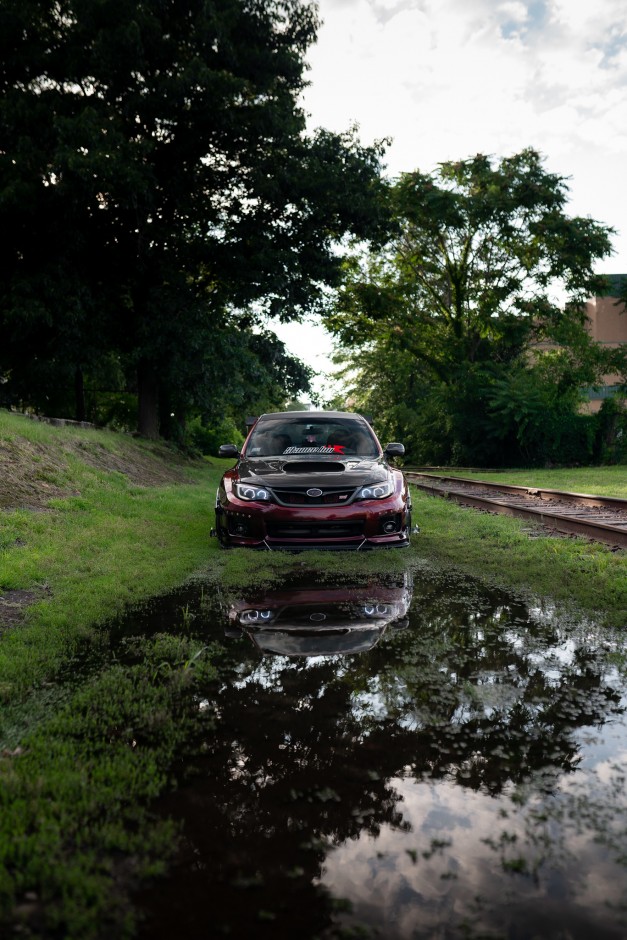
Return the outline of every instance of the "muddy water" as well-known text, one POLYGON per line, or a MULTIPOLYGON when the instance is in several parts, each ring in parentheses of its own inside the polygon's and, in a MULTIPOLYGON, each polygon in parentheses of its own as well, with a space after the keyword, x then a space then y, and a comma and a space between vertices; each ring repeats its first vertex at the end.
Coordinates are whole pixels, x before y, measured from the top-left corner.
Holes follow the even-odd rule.
POLYGON ((227 661, 219 687, 207 690, 198 707, 215 709, 215 726, 175 793, 160 803, 159 811, 181 823, 182 841, 176 863, 166 878, 136 900, 144 918, 142 940, 178 937, 276 937, 491 938, 580 940, 627 937, 627 743, 625 677, 614 665, 622 640, 582 620, 560 621, 550 609, 536 608, 470 580, 421 570, 379 582, 322 586, 315 577, 265 593, 242 595, 221 604, 187 597, 186 615, 199 635, 226 644, 227 661))

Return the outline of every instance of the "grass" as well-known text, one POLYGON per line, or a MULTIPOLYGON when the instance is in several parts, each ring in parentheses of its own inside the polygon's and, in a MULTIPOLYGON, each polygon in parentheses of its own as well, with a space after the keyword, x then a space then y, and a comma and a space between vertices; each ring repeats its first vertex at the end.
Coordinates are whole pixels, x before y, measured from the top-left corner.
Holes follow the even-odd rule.
MULTIPOLYGON (((165 448, 107 432, 52 427, 0 412, 0 506, 0 595, 15 592, 32 603, 13 613, 0 637, 0 897, 0 928, 20 926, 23 936, 62 936, 67 940, 133 936, 134 920, 128 897, 132 886, 164 867, 177 835, 167 823, 155 823, 149 803, 171 785, 172 768, 196 739, 199 722, 211 721, 210 709, 200 714, 195 697, 198 684, 214 676, 220 650, 175 633, 128 639, 118 660, 110 653, 110 623, 121 611, 174 587, 196 572, 204 572, 216 593, 273 584, 292 571, 314 570, 319 578, 369 576, 422 566, 424 559, 585 611, 613 626, 625 626, 627 555, 577 539, 531 537, 526 522, 479 513, 418 492, 414 494, 415 518, 423 529, 408 551, 356 554, 223 552, 209 536, 217 481, 226 462, 192 462, 165 448), (90 657, 97 666, 68 680, 76 657, 90 657)), ((572 489, 586 489, 574 479, 572 489)))
POLYGON ((82 685, 68 701, 24 737, 22 745, 0 757, 0 922, 20 928, 23 936, 60 936, 85 940, 109 936, 132 937, 136 920, 128 900, 129 890, 141 880, 163 871, 177 839, 171 823, 153 818, 148 804, 171 783, 171 767, 185 755, 185 748, 213 718, 209 711, 199 712, 193 693, 197 682, 205 682, 216 673, 208 658, 200 659, 201 647, 189 639, 160 636, 135 640, 135 661, 127 665, 115 664, 82 685))
POLYGON ((332 581, 353 581, 357 578, 365 580, 388 574, 395 574, 406 570, 409 553, 404 550, 359 553, 355 552, 341 553, 310 550, 304 553, 292 554, 277 552, 261 553, 253 550, 244 549, 225 553, 220 560, 217 575, 221 588, 230 593, 241 593, 242 587, 266 589, 284 581, 287 576, 313 572, 317 582, 332 581))
MULTIPOLYGON (((218 549, 209 538, 217 482, 224 462, 188 464, 185 468, 186 485, 144 486, 130 482, 128 476, 140 477, 145 470, 145 447, 116 434, 53 428, 31 422, 16 426, 29 437, 13 437, 27 455, 34 440, 60 452, 64 460, 57 459, 55 486, 74 495, 55 496, 34 509, 17 509, 3 513, 0 535, 0 592, 28 590, 41 599, 28 609, 26 624, 6 632, 0 646, 0 700, 14 700, 34 686, 50 679, 88 637, 94 639, 99 627, 133 603, 174 587, 218 549), (82 435, 89 447, 100 447, 107 453, 126 454, 128 473, 101 470, 86 463, 65 448, 82 435)), ((181 473, 176 457, 175 478, 181 473)))

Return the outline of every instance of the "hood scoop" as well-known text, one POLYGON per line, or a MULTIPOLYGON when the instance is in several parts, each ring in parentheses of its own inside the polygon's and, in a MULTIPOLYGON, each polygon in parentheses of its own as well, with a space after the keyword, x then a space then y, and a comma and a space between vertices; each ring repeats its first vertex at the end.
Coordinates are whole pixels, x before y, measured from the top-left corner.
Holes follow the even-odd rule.
POLYGON ((290 461, 285 463, 283 472, 301 474, 308 474, 342 472, 345 470, 345 464, 333 461, 290 461))

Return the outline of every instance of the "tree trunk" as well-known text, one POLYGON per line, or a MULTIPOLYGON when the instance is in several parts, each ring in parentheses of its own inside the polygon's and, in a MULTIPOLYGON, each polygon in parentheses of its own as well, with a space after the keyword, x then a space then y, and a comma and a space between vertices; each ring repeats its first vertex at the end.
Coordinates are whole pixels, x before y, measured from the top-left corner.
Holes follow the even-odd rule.
POLYGON ((77 364, 75 371, 75 417, 77 421, 82 422, 87 421, 86 414, 84 379, 83 372, 81 367, 77 364))
POLYGON ((159 435, 159 411, 158 380, 156 370, 152 363, 143 360, 139 363, 137 372, 138 382, 138 432, 141 436, 151 439, 157 439, 159 435))

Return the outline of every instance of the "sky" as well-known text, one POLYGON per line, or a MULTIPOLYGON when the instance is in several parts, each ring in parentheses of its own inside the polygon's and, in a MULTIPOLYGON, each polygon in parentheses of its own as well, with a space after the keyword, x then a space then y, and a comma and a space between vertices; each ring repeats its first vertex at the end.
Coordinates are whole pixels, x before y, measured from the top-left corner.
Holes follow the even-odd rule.
MULTIPOLYGON (((568 214, 589 216, 618 230, 613 238, 614 255, 600 266, 604 273, 627 273, 627 0, 402 0, 318 0, 322 22, 317 43, 308 51, 310 85, 302 98, 310 128, 323 127, 340 133, 356 123, 362 144, 391 137, 385 159, 387 176, 417 169, 429 173, 441 161, 462 159, 481 153, 503 158, 530 146, 543 153, 547 170, 569 178, 568 214)), ((290 351, 317 369, 328 370, 331 339, 319 326, 287 325, 276 330, 290 351)), ((324 390, 324 378, 315 385, 324 390)))

